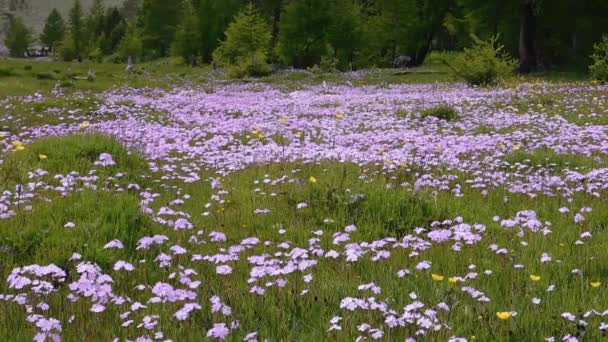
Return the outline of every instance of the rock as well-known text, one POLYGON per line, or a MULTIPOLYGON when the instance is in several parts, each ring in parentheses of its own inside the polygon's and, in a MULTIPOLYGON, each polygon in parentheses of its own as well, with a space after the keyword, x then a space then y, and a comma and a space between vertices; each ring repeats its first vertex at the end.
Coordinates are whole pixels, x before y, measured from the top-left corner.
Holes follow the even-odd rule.
POLYGON ((133 61, 131 56, 128 57, 127 66, 125 70, 127 73, 131 73, 132 72, 134 68, 133 61))
POLYGON ((396 57, 393 62, 393 67, 396 68, 405 68, 412 60, 411 56, 401 55, 397 57, 396 57))

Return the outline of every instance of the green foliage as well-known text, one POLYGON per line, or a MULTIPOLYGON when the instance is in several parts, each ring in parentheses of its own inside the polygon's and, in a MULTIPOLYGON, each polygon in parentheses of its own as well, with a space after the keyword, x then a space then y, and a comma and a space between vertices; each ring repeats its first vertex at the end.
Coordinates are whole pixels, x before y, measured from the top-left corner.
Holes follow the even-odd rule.
POLYGON ((608 35, 605 35, 600 42, 594 45, 594 52, 592 56, 593 64, 589 68, 590 74, 593 79, 604 83, 608 83, 608 35))
POLYGON ((12 17, 10 24, 10 28, 7 34, 5 41, 6 46, 10 51, 10 55, 13 57, 24 57, 31 42, 31 35, 29 30, 20 18, 12 17))
POLYGON ((144 0, 142 5, 141 14, 139 20, 139 24, 141 31, 141 37, 144 48, 155 57, 165 57, 169 52, 170 46, 175 36, 176 29, 178 24, 179 10, 179 1, 153 0, 144 0))
MULTIPOLYGON (((321 57, 321 60, 318 65, 316 65, 310 68, 310 71, 314 73, 330 73, 338 71, 338 67, 339 61, 331 52, 321 57)), ((332 49, 328 49, 328 53, 332 51, 332 49)))
POLYGON ((459 115, 457 110, 452 107, 448 105, 442 105, 424 110, 421 113, 422 119, 430 116, 437 118, 441 120, 449 121, 453 121, 457 119, 459 115))
POLYGON ((41 42, 49 47, 50 47, 53 51, 57 43, 61 42, 64 37, 65 33, 65 24, 63 19, 60 13, 54 8, 49 15, 47 19, 42 33, 40 37, 41 42))
POLYGON ((199 30, 199 23, 192 3, 188 0, 184 0, 183 4, 183 8, 181 16, 182 20, 177 30, 175 39, 171 47, 172 55, 183 58, 186 61, 195 61, 200 49, 200 44, 201 36, 199 30))
POLYGON ((221 66, 227 67, 230 77, 258 76, 262 76, 270 73, 272 69, 267 62, 272 37, 270 28, 266 22, 255 12, 252 5, 248 5, 236 17, 233 23, 231 23, 226 31, 226 38, 220 45, 213 54, 214 60, 221 66))
POLYGON ((122 39, 117 48, 117 53, 123 60, 127 60, 130 57, 135 61, 139 60, 143 53, 143 45, 139 34, 135 28, 130 27, 122 39))
POLYGON ((0 67, 0 77, 7 77, 14 76, 16 75, 15 71, 11 68, 0 67))
POLYGON ((78 56, 78 51, 75 45, 75 42, 73 38, 71 33, 68 32, 64 37, 57 49, 59 55, 63 61, 71 61, 75 60, 78 56))
POLYGON ((210 62, 213 58, 213 51, 219 46, 219 42, 224 39, 224 33, 231 22, 233 22, 234 16, 238 13, 241 8, 242 0, 224 0, 220 1, 214 0, 199 0, 198 14, 199 32, 201 36, 200 45, 200 54, 205 62, 210 62))
POLYGON ((103 53, 101 49, 102 48, 97 47, 93 49, 88 53, 88 56, 90 60, 98 63, 102 62, 103 57, 103 53))
POLYGON ((481 40, 473 35, 474 45, 470 48, 465 48, 463 52, 454 56, 451 60, 444 60, 449 67, 453 76, 464 81, 473 86, 483 86, 492 85, 510 75, 515 67, 515 60, 503 51, 503 46, 498 43, 497 37, 493 37, 486 41, 481 40))
MULTIPOLYGON (((73 42, 72 42, 76 57, 81 56, 85 43, 86 36, 86 32, 83 17, 83 9, 80 0, 75 0, 74 6, 72 8, 69 13, 69 18, 70 36, 73 42)), ((64 42, 62 45, 65 45, 65 39, 64 42)))
POLYGON ((326 50, 326 45, 324 39, 325 35, 331 24, 331 19, 330 2, 326 0, 295 0, 288 3, 282 16, 279 29, 277 52, 283 62, 288 65, 292 65, 296 67, 309 67, 319 63, 326 50))

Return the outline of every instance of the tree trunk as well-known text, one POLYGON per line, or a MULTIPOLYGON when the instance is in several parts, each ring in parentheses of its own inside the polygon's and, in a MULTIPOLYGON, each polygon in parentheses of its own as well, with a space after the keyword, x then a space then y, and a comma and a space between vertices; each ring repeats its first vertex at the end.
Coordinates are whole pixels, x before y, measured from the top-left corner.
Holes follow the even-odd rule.
POLYGON ((537 50, 536 45, 537 17, 535 9, 535 0, 521 0, 521 20, 520 31, 519 46, 520 64, 518 70, 521 73, 529 73, 536 69, 537 65, 537 50))

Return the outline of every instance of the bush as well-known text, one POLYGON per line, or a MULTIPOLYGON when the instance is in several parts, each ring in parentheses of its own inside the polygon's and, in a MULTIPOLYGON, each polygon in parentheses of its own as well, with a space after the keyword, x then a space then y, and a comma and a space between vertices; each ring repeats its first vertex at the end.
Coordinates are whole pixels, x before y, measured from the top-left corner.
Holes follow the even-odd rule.
POLYGON ((21 19, 17 18, 12 18, 10 24, 10 28, 6 36, 5 42, 6 46, 10 51, 11 57, 24 57, 31 42, 31 35, 29 29, 25 25, 21 19))
POLYGON ((515 60, 508 55, 504 50, 504 46, 498 43, 498 37, 492 37, 487 41, 483 41, 475 36, 471 36, 475 42, 473 47, 469 48, 465 48, 463 52, 455 55, 451 61, 444 59, 444 63, 450 68, 452 76, 458 79, 462 79, 470 85, 475 86, 485 86, 492 85, 512 74, 516 64, 515 60))
POLYGON ((6 77, 15 76, 16 74, 13 69, 9 68, 0 68, 0 77, 6 77))
POLYGON ((226 30, 226 38, 214 52, 213 57, 214 61, 222 67, 226 67, 230 77, 239 77, 252 76, 257 77, 267 75, 272 72, 272 68, 267 62, 272 37, 270 28, 266 21, 256 13, 251 5, 244 8, 226 30))
POLYGON ((36 78, 39 80, 57 80, 59 77, 55 73, 51 72, 38 72, 40 73, 36 73, 36 78))
POLYGON ((103 54, 102 50, 98 47, 89 52, 88 58, 92 61, 93 61, 97 63, 101 63, 103 58, 103 54))
POLYGON ((57 49, 60 57, 63 61, 71 61, 75 60, 78 56, 78 52, 74 43, 74 38, 73 40, 71 33, 67 33, 57 49))
POLYGON ((328 47, 328 52, 326 55, 322 56, 319 64, 312 67, 310 71, 314 73, 330 73, 337 72, 338 68, 339 60, 334 55, 334 50, 330 47, 328 47))
POLYGON ((143 53, 143 45, 140 36, 134 28, 129 28, 127 32, 121 41, 118 46, 117 54, 125 61, 130 57, 132 58, 134 62, 138 60, 142 57, 143 53))
POLYGON ((452 121, 458 118, 458 112, 452 107, 448 105, 442 105, 424 110, 421 113, 423 119, 430 116, 435 117, 441 120, 452 121))
POLYGON ((589 67, 590 72, 592 79, 605 83, 608 83, 608 34, 602 37, 602 41, 594 45, 594 52, 591 57, 594 63, 589 67))

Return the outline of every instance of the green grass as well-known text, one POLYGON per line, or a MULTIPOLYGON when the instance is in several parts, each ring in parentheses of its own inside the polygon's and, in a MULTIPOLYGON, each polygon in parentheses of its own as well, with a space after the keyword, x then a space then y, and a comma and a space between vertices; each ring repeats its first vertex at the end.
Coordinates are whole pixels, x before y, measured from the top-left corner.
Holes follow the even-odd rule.
MULTIPOLYGON (((66 93, 83 92, 99 93, 115 87, 126 86, 134 88, 154 87, 165 89, 177 85, 201 85, 211 81, 228 82, 226 78, 220 74, 214 74, 209 66, 191 68, 171 60, 161 60, 152 62, 137 64, 135 73, 128 75, 125 71, 125 64, 60 62, 50 61, 39 62, 25 59, 0 59, 0 99, 9 96, 23 96, 38 92, 49 92, 59 83, 66 93), (95 71, 97 77, 92 81, 78 78, 86 78, 89 70, 95 71)), ((401 74, 393 70, 371 70, 359 76, 353 77, 347 74, 333 73, 280 73, 258 79, 256 81, 277 86, 287 91, 300 89, 306 85, 316 85, 324 83, 349 84, 356 86, 376 85, 383 86, 392 84, 443 83, 452 81, 446 66, 432 55, 422 67, 409 69, 409 73, 401 74)), ((589 79, 587 73, 579 69, 566 69, 534 74, 524 77, 530 81, 581 81, 589 79)), ((230 80, 230 82, 252 82, 248 80, 230 80)))
MULTIPOLYGON (((203 340, 208 327, 224 318, 210 313, 207 298, 218 294, 234 311, 230 320, 238 319, 243 327, 232 334, 231 339, 238 340, 251 330, 276 340, 313 341, 328 339, 353 340, 356 325, 365 322, 378 324, 384 319, 378 314, 342 311, 338 308, 341 298, 363 296, 355 287, 373 281, 384 290, 377 296, 397 309, 411 302, 407 294, 415 290, 419 299, 428 304, 447 302, 453 311, 439 315, 455 330, 441 332, 426 340, 443 340, 452 335, 475 337, 481 341, 533 341, 565 331, 577 332, 575 327, 569 328, 559 315, 566 310, 575 313, 592 308, 604 311, 608 296, 604 287, 591 289, 588 282, 598 279, 608 283, 605 267, 608 257, 604 242, 608 237, 608 203, 583 194, 575 195, 572 204, 561 198, 532 199, 523 195, 507 195, 503 189, 493 190, 484 198, 477 190, 464 188, 462 198, 456 198, 448 193, 409 192, 397 184, 412 178, 405 169, 383 177, 377 168, 335 163, 314 164, 279 164, 255 166, 222 179, 225 189, 231 189, 224 205, 212 205, 209 216, 201 216, 212 192, 206 183, 182 184, 179 189, 157 189, 154 182, 146 183, 161 196, 155 203, 155 209, 184 194, 193 196, 178 209, 191 213, 195 230, 178 232, 160 226, 140 212, 137 192, 82 191, 63 197, 49 193, 52 203, 37 203, 33 212, 20 211, 13 219, 0 221, 1 278, 5 280, 12 267, 32 263, 55 263, 70 270, 69 282, 75 280, 74 263, 66 261, 74 251, 83 254, 84 260, 96 261, 105 272, 114 275, 113 291, 145 303, 149 294, 131 290, 138 284, 165 281, 168 273, 177 269, 160 270, 153 261, 160 251, 168 252, 168 245, 147 251, 135 251, 134 244, 141 237, 161 233, 193 253, 207 255, 252 236, 275 242, 288 241, 294 246, 305 247, 314 230, 324 229, 321 245, 326 250, 333 249, 331 234, 352 223, 359 229, 352 236, 353 241, 371 241, 388 236, 398 238, 413 233, 413 227, 428 227, 432 221, 463 217, 465 222, 486 224, 488 230, 479 246, 464 246, 460 253, 448 251, 452 243, 434 246, 420 257, 408 257, 409 251, 392 250, 393 256, 388 260, 372 263, 370 254, 355 264, 323 259, 313 268, 314 279, 310 286, 305 286, 301 274, 287 275, 288 286, 280 291, 275 286, 263 297, 252 296, 244 280, 248 278, 248 266, 244 260, 233 264, 234 274, 223 277, 215 275, 214 265, 177 256, 181 265, 195 269, 203 285, 196 291, 204 308, 182 324, 171 318, 182 304, 151 305, 153 312, 162 316, 158 330, 189 341, 203 340), (541 219, 553 222, 553 233, 545 237, 539 234, 526 234, 527 247, 520 245, 515 231, 499 227, 491 218, 495 215, 507 218, 524 209, 535 210, 541 219), (429 272, 414 272, 414 266, 421 260, 432 260, 434 272, 447 276, 466 275, 474 263, 479 277, 462 285, 433 281, 429 272), (228 243, 192 245, 186 242, 199 228, 207 233, 220 227, 228 236, 228 243), (578 208, 592 205, 594 209, 582 226, 573 224, 572 215, 559 215, 556 210, 563 206, 578 208), (458 289, 466 284, 486 293, 493 301, 482 305, 458 289), (137 270, 128 275, 111 271, 114 260, 133 262, 137 270), (328 321, 335 315, 343 316, 344 332, 327 335, 328 321), (497 321, 495 312, 516 309, 520 315, 508 323, 497 321), (118 238, 126 245, 124 250, 103 250, 103 244, 118 238), (595 237, 579 247, 574 245, 581 231, 591 230, 595 237), (300 181, 271 185, 261 182, 266 178, 277 179, 285 175, 300 181), (487 249, 492 242, 511 251, 507 256, 499 256, 487 249), (544 251, 563 263, 541 264, 540 257, 544 251), (412 276, 398 279, 396 272, 404 267, 413 270, 412 276), (254 215, 253 211, 260 208, 270 209, 269 216, 254 215), (530 303, 532 296, 543 299, 538 307, 530 303), (573 268, 583 268, 582 277, 571 274, 573 268), (554 293, 544 291, 551 283, 558 285, 554 293), (69 220, 77 225, 72 230, 63 227, 69 220), (522 271, 512 268, 517 262, 527 266, 522 271), (529 279, 530 274, 540 275, 538 284, 529 279), (308 208, 297 210, 296 204, 307 202, 308 208), (297 294, 307 287, 311 290, 305 297, 297 294), (288 231, 282 237, 276 233, 281 227, 288 231), (482 273, 487 269, 494 271, 490 277, 482 273), (354 194, 361 194, 365 197, 353 201, 354 194), (328 218, 335 221, 331 224, 323 223, 328 218), (317 183, 308 182, 312 175, 317 183)), ((13 154, 3 166, 4 173, 22 172, 42 167, 54 174, 75 170, 82 174, 93 168, 93 162, 101 151, 113 153, 118 165, 100 173, 99 186, 118 171, 133 175, 147 174, 142 159, 108 138, 78 135, 62 138, 47 138, 25 146, 27 150, 13 154), (37 161, 37 153, 48 153, 48 160, 37 161), (9 169, 19 163, 19 169, 9 169)), ((136 328, 117 328, 118 316, 125 309, 111 306, 101 315, 92 314, 83 299, 76 304, 66 303, 67 288, 63 286, 47 300, 51 307, 48 315, 67 321, 71 314, 77 315, 76 323, 64 325, 64 340, 107 340, 115 337, 132 338, 140 334, 136 328)), ((22 309, 12 304, 4 304, 0 314, 0 340, 29 341, 32 330, 22 309)), ((510 157, 512 162, 530 159, 539 164, 547 159, 560 165, 586 165, 587 161, 551 155, 519 153, 510 157)), ((401 340, 414 332, 398 328, 387 339, 401 340)), ((259 245, 245 255, 257 255, 275 250, 259 245)), ((584 332, 589 340, 599 340, 600 332, 596 329, 584 332)), ((133 319, 140 320, 144 314, 135 313, 133 319)), ((0 293, 8 291, 1 282, 0 293)))

